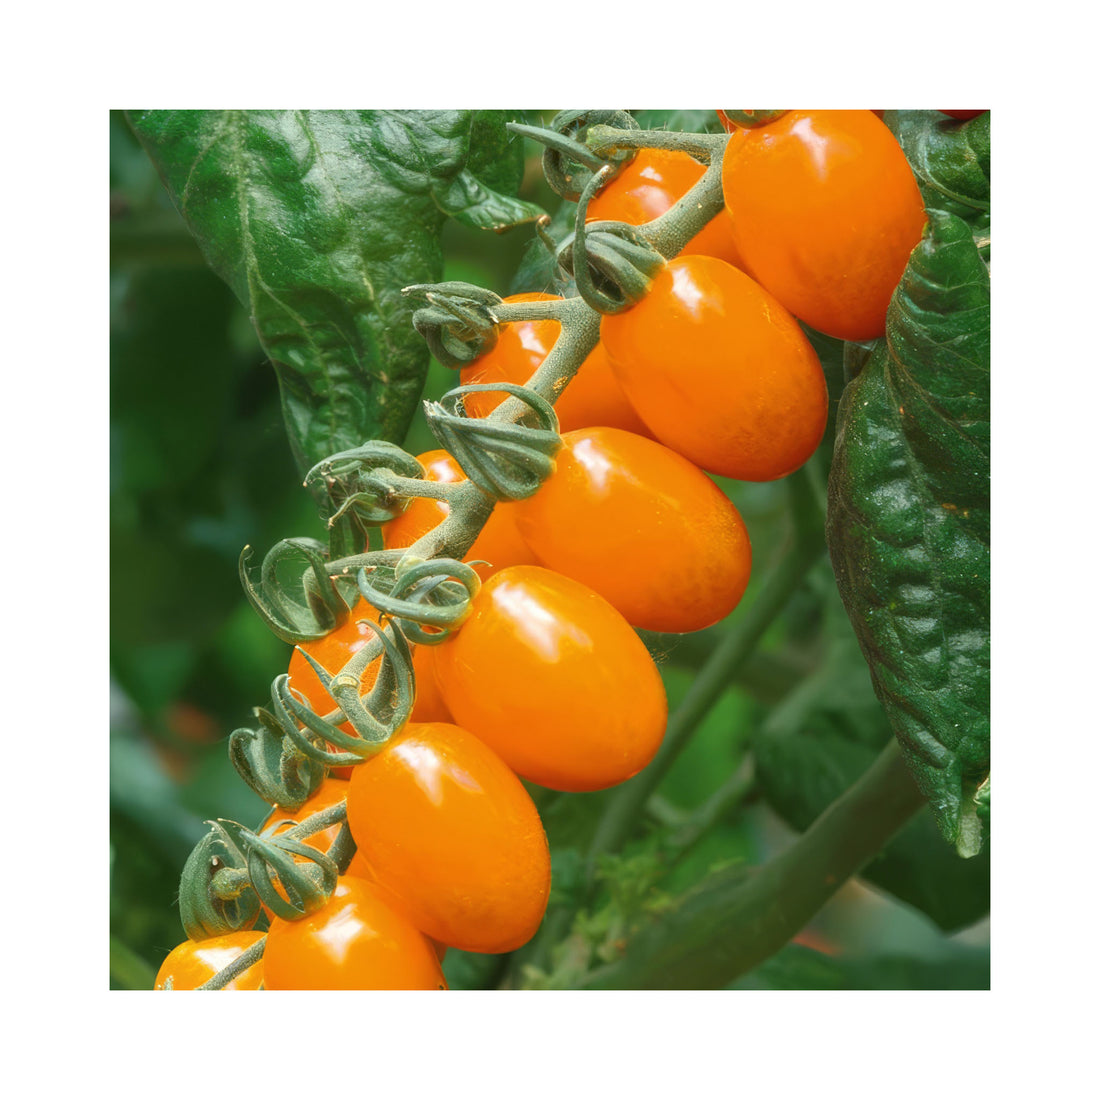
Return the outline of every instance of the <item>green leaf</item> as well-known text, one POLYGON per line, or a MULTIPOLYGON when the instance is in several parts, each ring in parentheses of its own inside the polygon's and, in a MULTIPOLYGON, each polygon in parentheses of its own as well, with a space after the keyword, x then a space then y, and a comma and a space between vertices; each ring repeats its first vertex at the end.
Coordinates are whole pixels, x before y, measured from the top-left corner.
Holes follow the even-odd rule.
POLYGON ((672 131, 696 133, 721 133, 723 129, 716 110, 710 109, 701 110, 637 110, 631 112, 641 129, 659 129, 672 131))
POLYGON ((136 111, 128 117, 211 266, 229 284, 247 309, 279 378, 286 427, 296 461, 303 472, 328 455, 374 438, 402 440, 418 400, 430 355, 410 322, 414 304, 400 294, 405 285, 437 281, 443 276, 439 232, 447 213, 469 224, 500 226, 537 216, 537 208, 517 202, 476 177, 470 164, 485 163, 501 150, 504 112, 436 111, 136 111), (474 156, 473 141, 491 151, 474 156))
POLYGON ((985 112, 971 120, 961 123, 944 117, 940 111, 898 111, 885 113, 885 120, 897 137, 915 174, 927 207, 956 215, 969 225, 974 236, 980 239, 983 252, 988 252, 990 229, 990 112, 985 112))
POLYGON ((929 799, 942 833, 967 856, 979 850, 974 794, 989 772, 990 603, 989 542, 989 275, 965 223, 951 215, 930 210, 928 231, 913 254, 888 312, 886 337, 842 397, 829 491, 827 534, 837 585, 871 671, 873 684, 922 792, 929 799))
MULTIPOLYGON (((824 661, 759 727, 753 742, 756 780, 767 802, 791 827, 803 832, 865 771, 892 736, 890 724, 876 698, 859 648, 835 591, 826 612, 830 638, 824 661)), ((875 858, 861 870, 860 877, 922 911, 947 933, 971 925, 988 913, 990 905, 990 864, 988 847, 974 859, 963 860, 942 841, 930 809, 926 808, 906 824, 875 858)))

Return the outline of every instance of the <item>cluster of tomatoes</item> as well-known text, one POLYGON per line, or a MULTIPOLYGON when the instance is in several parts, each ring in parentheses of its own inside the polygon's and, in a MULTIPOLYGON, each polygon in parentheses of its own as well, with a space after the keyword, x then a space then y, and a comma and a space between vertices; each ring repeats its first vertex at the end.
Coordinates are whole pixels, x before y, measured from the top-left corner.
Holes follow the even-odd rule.
MULTIPOLYGON (((357 852, 325 907, 296 922, 272 917, 262 959, 227 988, 447 988, 439 963, 447 947, 493 953, 513 950, 529 940, 542 920, 550 890, 550 854, 537 810, 520 779, 560 791, 593 791, 624 782, 651 762, 663 736, 668 711, 660 674, 636 630, 682 633, 702 629, 724 618, 741 600, 751 569, 750 539, 738 511, 707 474, 753 481, 779 479, 806 463, 824 436, 828 396, 820 364, 797 320, 836 337, 863 340, 883 334, 887 303, 925 224, 921 197, 902 150, 871 111, 791 111, 764 125, 732 131, 721 171, 726 208, 657 272, 645 297, 631 308, 602 317, 600 340, 556 405, 563 437, 553 473, 531 498, 497 505, 468 554, 484 581, 461 628, 440 645, 414 648, 417 696, 411 718, 376 755, 343 773, 333 770, 293 820, 344 800, 357 852)), ((642 149, 589 204, 588 220, 641 224, 666 212, 706 171, 686 153, 642 149)), ((462 370, 462 383, 525 383, 548 355, 561 328, 555 320, 505 324, 493 349, 462 370)), ((251 930, 179 947, 166 959, 157 987, 195 988, 264 935, 251 930)), ((333 674, 373 637, 379 613, 362 601, 346 624, 301 649, 333 674)), ((409 547, 448 515, 446 502, 418 497, 381 530, 386 548, 409 547)), ((333 710, 333 700, 298 649, 289 664, 290 685, 319 715, 333 710)), ((418 455, 426 480, 455 483, 466 476, 445 450, 418 455)), ((503 397, 482 390, 466 396, 466 415, 486 416, 503 397)), ((334 838, 320 833, 310 843, 323 849, 334 838)), ((520 295, 506 301, 547 300, 550 295, 520 295)), ((362 679, 366 691, 377 674, 377 662, 362 679)))

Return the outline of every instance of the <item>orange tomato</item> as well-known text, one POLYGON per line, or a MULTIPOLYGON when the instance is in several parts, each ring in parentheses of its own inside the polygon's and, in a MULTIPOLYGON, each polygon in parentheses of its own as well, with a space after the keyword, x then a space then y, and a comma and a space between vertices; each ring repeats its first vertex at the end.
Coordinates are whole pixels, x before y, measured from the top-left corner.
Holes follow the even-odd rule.
MULTIPOLYGON (((589 203, 586 221, 618 221, 637 226, 653 220, 666 212, 705 174, 706 168, 685 152, 643 148, 589 203)), ((727 211, 720 211, 683 248, 679 255, 710 255, 740 267, 740 259, 734 239, 732 222, 727 211)))
POLYGON ((804 464, 824 437, 829 399, 818 357, 797 323, 777 300, 742 271, 711 257, 681 256, 670 261, 656 274, 645 297, 628 310, 602 318, 602 338, 620 383, 659 441, 711 473, 748 481, 765 481, 783 477, 804 464))
MULTIPOLYGON (((249 948, 264 937, 264 933, 257 931, 238 931, 217 936, 201 941, 187 940, 175 947, 164 960, 156 976, 154 990, 195 990, 243 954, 249 948)), ((225 990, 258 990, 264 980, 264 963, 262 958, 225 986, 225 990)))
MULTIPOLYGON (((555 403, 561 431, 597 425, 617 427, 647 435, 648 431, 629 402, 615 378, 603 347, 598 343, 555 403)), ((507 382, 524 386, 550 352, 560 332, 560 323, 549 320, 512 322, 501 327, 495 347, 461 371, 461 384, 507 382)), ((468 394, 464 401, 469 416, 485 417, 507 398, 503 393, 484 392, 468 394)), ((558 300, 556 295, 529 293, 504 298, 509 303, 558 300)))
POLYGON ((376 756, 355 768, 348 797, 348 822, 381 897, 430 938, 462 950, 495 953, 511 951, 526 943, 537 930, 545 910, 550 889, 550 865, 547 841, 536 808, 517 777, 494 752, 461 727, 446 723, 409 724, 376 756))
POLYGON ((661 678, 646 648, 623 617, 605 600, 581 583, 538 566, 517 566, 499 572, 485 584, 473 602, 472 612, 459 631, 436 649, 433 658, 439 682, 457 723, 490 746, 516 773, 537 784, 565 791, 595 791, 625 781, 649 763, 661 743, 667 717, 667 703, 661 678))
POLYGON ((723 191, 744 268, 794 315, 819 331, 846 340, 868 340, 884 335, 887 306, 915 246, 919 243, 926 219, 921 193, 901 147, 884 123, 869 110, 789 111, 773 122, 754 128, 739 128, 731 135, 723 161, 723 191))
MULTIPOLYGON (((513 503, 502 501, 497 504, 464 560, 472 563, 476 561, 485 562, 474 567, 483 580, 502 568, 515 564, 531 563, 535 558, 515 528, 513 503)), ((445 502, 424 498, 412 499, 404 512, 381 527, 383 546, 388 549, 412 546, 418 539, 441 523, 450 511, 445 502)), ((425 471, 425 480, 442 483, 456 483, 466 480, 466 476, 454 458, 444 450, 433 450, 417 456, 425 471)), ((436 715, 426 713, 416 715, 417 720, 433 721, 436 715)))
POLYGON ((314 913, 297 921, 272 920, 264 953, 265 987, 270 990, 398 990, 447 988, 435 951, 426 938, 405 919, 382 901, 373 886, 364 879, 342 876, 327 904, 314 913))
MULTIPOLYGON (((294 812, 275 806, 262 823, 261 829, 266 828, 276 820, 298 823, 319 812, 346 800, 350 783, 346 779, 329 775, 322 782, 316 791, 294 812)), ((327 851, 339 833, 340 825, 338 824, 304 839, 304 843, 323 851, 327 851)), ((289 824, 278 829, 279 834, 288 830, 294 825, 289 824)))
POLYGON ((545 566, 585 584, 611 603, 632 626, 648 630, 681 633, 702 629, 722 619, 738 604, 748 582, 751 568, 751 549, 747 530, 735 506, 704 473, 680 455, 654 441, 612 428, 592 428, 564 434, 562 448, 555 457, 556 470, 533 496, 517 504, 519 530, 545 566))

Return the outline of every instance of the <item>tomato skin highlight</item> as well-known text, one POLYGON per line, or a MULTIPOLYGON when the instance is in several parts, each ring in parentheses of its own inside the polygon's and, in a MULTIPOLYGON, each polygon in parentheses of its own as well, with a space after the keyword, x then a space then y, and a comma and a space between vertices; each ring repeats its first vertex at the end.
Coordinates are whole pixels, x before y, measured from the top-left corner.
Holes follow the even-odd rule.
MULTIPOLYGON (((648 430, 617 383, 604 348, 598 343, 554 405, 561 431, 591 426, 611 426, 648 435, 648 430)), ((552 348, 562 328, 556 320, 514 321, 501 327, 495 347, 461 370, 462 385, 507 382, 525 386, 552 348)), ((507 398, 503 393, 482 392, 466 395, 464 402, 469 416, 485 417, 507 398)), ((561 300, 558 296, 541 293, 527 293, 506 297, 503 301, 511 303, 561 300)))
MULTIPOLYGON (((643 149, 590 201, 586 221, 619 221, 636 226, 655 219, 666 212, 702 178, 706 171, 704 166, 682 151, 643 149)), ((707 255, 722 259, 740 267, 740 255, 734 242, 732 220, 724 209, 716 215, 681 250, 680 255, 707 255)))
MULTIPOLYGON (((154 990, 195 990, 239 957, 259 940, 263 939, 264 933, 257 931, 239 931, 213 937, 200 941, 187 940, 173 948, 162 964, 155 979, 154 990)), ((264 980, 264 966, 262 958, 226 985, 225 990, 258 990, 264 980)))
POLYGON ((828 416, 828 394, 820 361, 798 324, 775 298, 739 269, 711 257, 689 256, 671 259, 655 276, 645 297, 628 310, 603 317, 600 330, 618 379, 658 441, 708 472, 746 481, 767 481, 786 476, 807 461, 823 438, 828 416))
POLYGON ((322 909, 297 921, 272 920, 264 952, 265 986, 268 990, 398 990, 447 988, 436 953, 429 941, 404 918, 384 903, 370 883, 360 878, 345 876, 339 879, 331 898, 322 909))
MULTIPOLYGON (((511 502, 498 502, 463 561, 480 563, 474 566, 483 581, 500 569, 515 564, 532 563, 535 559, 516 529, 511 502)), ((381 527, 383 546, 388 549, 409 547, 444 520, 449 513, 449 507, 445 502, 426 498, 412 499, 403 513, 381 527)), ((417 459, 425 469, 425 480, 441 483, 458 483, 466 480, 466 476, 457 462, 447 451, 440 449, 418 454, 417 459)), ((448 720, 446 716, 425 709, 414 716, 417 721, 448 720)))
POLYGON ((870 111, 789 111, 775 121, 755 128, 739 128, 732 133, 723 160, 722 179, 726 205, 733 221, 735 240, 746 270, 794 315, 822 333, 848 340, 868 340, 884 335, 887 306, 913 250, 920 241, 926 219, 921 193, 903 152, 886 125, 870 111))
POLYGON ((702 629, 724 618, 741 600, 751 572, 751 549, 747 530, 735 506, 701 470, 677 453, 651 440, 611 428, 593 428, 563 434, 563 447, 555 456, 556 469, 535 495, 518 503, 518 528, 544 566, 587 585, 611 603, 632 626, 653 631, 684 633, 702 629))
POLYGON ((667 703, 661 678, 646 648, 622 616, 601 597, 580 583, 538 566, 517 566, 494 575, 478 593, 469 618, 452 638, 436 648, 433 656, 437 677, 458 724, 491 747, 517 774, 539 785, 563 791, 595 791, 623 782, 649 763, 661 743, 667 718, 667 703))
POLYGON ((500 757, 466 730, 446 723, 408 724, 376 756, 355 768, 348 797, 348 820, 362 860, 367 865, 380 896, 430 938, 449 946, 473 952, 503 953, 520 947, 536 933, 546 908, 550 886, 550 861, 547 840, 535 805, 516 776, 500 757))

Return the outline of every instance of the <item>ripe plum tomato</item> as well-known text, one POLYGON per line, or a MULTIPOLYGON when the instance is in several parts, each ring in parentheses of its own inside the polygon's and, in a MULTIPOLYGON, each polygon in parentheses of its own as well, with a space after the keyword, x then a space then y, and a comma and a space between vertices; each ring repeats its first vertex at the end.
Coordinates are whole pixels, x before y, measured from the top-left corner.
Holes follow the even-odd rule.
MULTIPOLYGON (((264 933, 257 931, 239 931, 213 937, 200 941, 187 940, 175 947, 164 960, 156 976, 154 990, 195 990, 239 957, 249 948, 264 937, 264 933)), ((264 975, 264 966, 262 958, 225 986, 226 990, 260 990, 264 975)))
POLYGON ((297 921, 272 920, 264 953, 265 987, 270 990, 398 990, 447 988, 435 950, 419 931, 382 901, 372 884, 361 878, 342 876, 329 900, 320 910, 297 921))
MULTIPOLYGON (((639 226, 664 214, 705 174, 706 168, 686 153, 679 151, 646 149, 640 151, 589 203, 587 221, 618 221, 639 226)), ((682 250, 680 255, 696 254, 713 256, 738 266, 740 259, 733 237, 732 224, 727 211, 720 211, 682 250)))
MULTIPOLYGON (((555 408, 562 431, 597 425, 617 427, 647 435, 648 431, 627 399, 613 374, 604 349, 598 343, 556 402, 555 408)), ((495 347, 461 370, 462 385, 507 382, 524 386, 550 352, 560 332, 560 323, 549 320, 511 322, 501 327, 495 347)), ((467 395, 464 400, 469 416, 485 417, 507 398, 505 393, 482 392, 467 395)), ((556 295, 528 293, 507 297, 503 301, 513 303, 558 300, 556 295)))
POLYGON ((810 458, 825 433, 828 407, 826 384, 817 355, 797 323, 775 298, 740 270, 712 257, 680 257, 670 260, 655 276, 646 295, 630 309, 602 318, 602 337, 620 383, 659 441, 707 471, 745 481, 766 481, 786 476, 810 458))
MULTIPOLYGON (((343 624, 320 639, 304 643, 293 651, 288 666, 291 687, 302 694, 316 713, 323 717, 338 706, 298 648, 306 652, 332 675, 337 674, 354 654, 374 638, 374 632, 360 621, 364 619, 379 623, 379 612, 365 600, 360 600, 343 624)), ((421 671, 424 660, 420 647, 413 647, 413 666, 417 692, 411 718, 424 721, 449 720, 449 715, 430 674, 421 671)), ((366 668, 361 680, 363 693, 368 691, 376 679, 381 657, 366 668)), ((339 727, 346 732, 354 733, 350 723, 344 723, 339 727)), ((337 774, 350 774, 349 769, 336 769, 337 774)), ((531 557, 524 544, 524 556, 531 557)), ((517 533, 516 540, 523 545, 517 533)))
MULTIPOLYGON (((535 559, 516 529, 513 508, 511 502, 500 502, 496 506, 464 560, 487 562, 473 566, 483 580, 507 565, 532 563, 535 559)), ((388 549, 412 546, 418 539, 441 523, 450 511, 447 503, 426 498, 416 498, 410 501, 404 512, 381 527, 383 546, 388 549)), ((454 458, 446 450, 433 450, 416 456, 425 470, 425 480, 443 483, 456 483, 466 480, 466 476, 454 458)), ((448 715, 426 713, 416 715, 417 720, 450 720, 448 715)))
POLYGON ((457 723, 494 749, 516 773, 536 784, 564 791, 591 791, 613 786, 633 776, 653 759, 664 733, 668 707, 661 678, 647 650, 626 621, 611 605, 585 585, 538 566, 517 566, 494 575, 482 588, 473 602, 472 613, 455 635, 436 648, 433 658, 438 679, 457 723))
POLYGON ((518 526, 544 566, 584 583, 610 602, 632 626, 653 631, 682 633, 702 629, 722 619, 737 605, 749 580, 752 552, 746 528, 735 506, 698 467, 659 443, 614 429, 594 428, 564 434, 562 448, 555 456, 556 469, 533 496, 519 503, 518 526))
POLYGON ((523 946, 537 931, 546 907, 550 885, 549 849, 538 813, 525 788, 498 755, 464 729, 446 723, 408 724, 374 757, 355 768, 348 797, 348 822, 381 897, 430 938, 458 949, 475 952, 502 953, 523 946))
MULTIPOLYGON (((347 872, 348 876, 362 878, 377 887, 374 874, 369 865, 359 851, 357 850, 350 863, 347 872)), ((433 948, 441 964, 445 958, 448 950, 448 946, 435 940, 430 937, 426 937, 433 948)))
POLYGON ((732 133, 723 160, 722 178, 725 203, 733 219, 734 235, 745 269, 795 316, 825 334, 848 340, 868 340, 884 335, 887 306, 915 246, 919 243, 926 219, 920 190, 900 146, 885 124, 869 110, 789 111, 771 123, 753 128, 739 128, 732 133))

